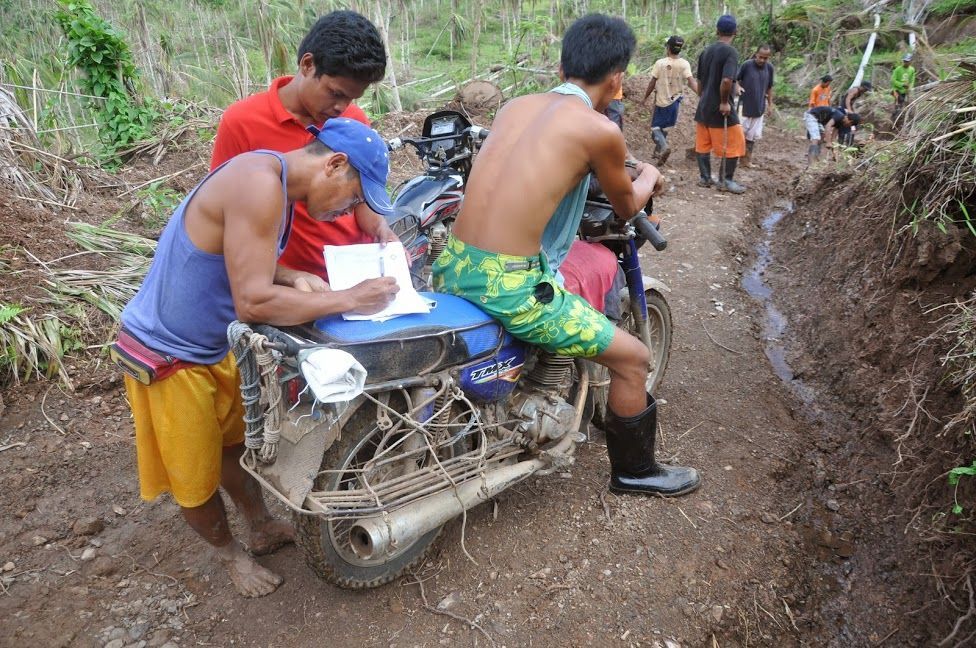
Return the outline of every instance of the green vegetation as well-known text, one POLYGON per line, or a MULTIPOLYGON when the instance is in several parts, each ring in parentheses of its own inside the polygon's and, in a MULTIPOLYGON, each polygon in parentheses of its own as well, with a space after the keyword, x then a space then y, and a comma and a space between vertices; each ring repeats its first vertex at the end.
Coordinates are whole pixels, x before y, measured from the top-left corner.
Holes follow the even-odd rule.
POLYGON ((106 22, 94 13, 94 9, 87 0, 58 0, 62 8, 53 14, 66 35, 68 42, 67 64, 83 72, 79 81, 82 91, 97 99, 95 108, 101 125, 100 131, 110 155, 131 146, 148 135, 155 113, 149 101, 140 101, 137 97, 138 76, 129 47, 123 38, 106 22))
POLYGON ((942 18, 948 17, 954 15, 972 15, 976 14, 976 0, 936 0, 930 7, 929 11, 931 16, 942 18))
POLYGON ((952 514, 961 515, 964 510, 963 506, 958 503, 958 487, 961 477, 966 476, 976 476, 976 460, 969 466, 960 466, 949 471, 948 476, 948 481, 951 486, 955 487, 954 496, 954 501, 952 509, 952 514))

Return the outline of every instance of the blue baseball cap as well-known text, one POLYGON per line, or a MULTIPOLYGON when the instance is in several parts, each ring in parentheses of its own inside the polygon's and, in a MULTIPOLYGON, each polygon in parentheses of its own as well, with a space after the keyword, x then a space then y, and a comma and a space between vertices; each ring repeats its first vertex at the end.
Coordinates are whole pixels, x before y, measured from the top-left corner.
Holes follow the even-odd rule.
POLYGON ((716 26, 717 32, 723 35, 731 35, 736 33, 737 29, 737 24, 735 18, 731 15, 726 14, 721 16, 717 21, 716 26))
POLYGON ((340 117, 327 120, 321 130, 312 124, 306 129, 321 142, 333 151, 346 154, 350 163, 359 173, 365 201, 372 210, 383 216, 391 216, 394 212, 386 187, 389 170, 389 162, 387 146, 384 140, 376 131, 356 120, 340 117))

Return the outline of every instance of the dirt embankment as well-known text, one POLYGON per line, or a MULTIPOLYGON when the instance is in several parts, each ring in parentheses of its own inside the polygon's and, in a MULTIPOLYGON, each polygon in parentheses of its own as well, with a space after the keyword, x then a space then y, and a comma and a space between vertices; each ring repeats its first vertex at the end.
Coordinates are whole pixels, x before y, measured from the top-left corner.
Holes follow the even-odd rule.
MULTIPOLYGON (((851 174, 826 173, 797 199, 796 210, 780 224, 772 249, 776 262, 768 276, 780 307, 789 314, 792 341, 790 361, 799 379, 818 389, 824 413, 816 419, 812 445, 803 460, 814 469, 814 491, 835 502, 835 510, 807 520, 812 542, 830 551, 833 542, 850 542, 850 560, 812 560, 803 585, 821 612, 819 625, 826 636, 848 636, 855 646, 888 640, 890 645, 933 645, 951 633, 955 619, 965 614, 973 599, 965 587, 974 556, 971 543, 962 536, 945 533, 954 495, 945 475, 967 442, 943 426, 961 407, 960 394, 946 378, 947 369, 942 360, 951 342, 937 334, 944 311, 933 308, 968 297, 976 286, 974 239, 964 230, 950 225, 945 233, 925 223, 915 237, 896 223, 897 205, 874 202, 851 174)), ((954 636, 951 646, 974 630, 971 620, 954 636)), ((809 488, 807 473, 794 475, 797 488, 809 488)))

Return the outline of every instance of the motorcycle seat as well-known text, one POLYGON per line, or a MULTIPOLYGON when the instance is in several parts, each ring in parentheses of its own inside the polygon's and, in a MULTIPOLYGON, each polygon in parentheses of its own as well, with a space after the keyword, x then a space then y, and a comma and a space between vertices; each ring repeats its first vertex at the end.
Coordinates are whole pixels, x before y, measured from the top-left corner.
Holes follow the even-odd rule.
POLYGON ((352 354, 367 370, 369 384, 417 375, 423 375, 489 355, 511 339, 499 323, 470 302, 453 295, 423 292, 423 296, 435 302, 430 313, 399 316, 382 322, 344 319, 339 315, 322 318, 309 325, 293 328, 289 332, 312 343, 344 350, 352 354))

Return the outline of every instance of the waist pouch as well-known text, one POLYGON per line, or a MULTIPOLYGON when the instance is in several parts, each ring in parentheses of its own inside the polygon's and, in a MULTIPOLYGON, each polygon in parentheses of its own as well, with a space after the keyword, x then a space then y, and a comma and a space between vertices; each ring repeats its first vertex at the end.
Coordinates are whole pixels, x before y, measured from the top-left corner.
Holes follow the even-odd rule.
POLYGON ((125 373, 142 383, 148 385, 156 381, 162 380, 180 370, 193 364, 159 352, 146 346, 123 327, 120 331, 117 340, 109 346, 109 354, 112 361, 125 373))

